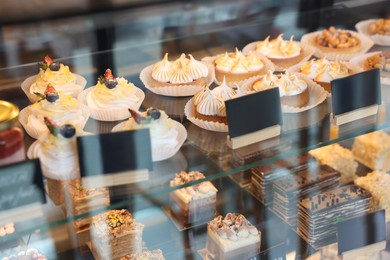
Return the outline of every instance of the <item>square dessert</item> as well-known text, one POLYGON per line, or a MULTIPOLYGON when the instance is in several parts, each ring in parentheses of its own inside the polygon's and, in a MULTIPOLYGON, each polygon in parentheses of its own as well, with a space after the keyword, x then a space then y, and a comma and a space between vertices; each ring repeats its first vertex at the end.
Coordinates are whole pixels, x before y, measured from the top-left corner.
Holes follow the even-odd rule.
POLYGON ((224 260, 248 259, 259 254, 260 252, 260 237, 261 233, 242 215, 237 215, 233 213, 229 213, 224 217, 220 215, 207 224, 207 235, 206 246, 207 254, 206 259, 226 259, 224 260))
POLYGON ((282 178, 290 174, 300 170, 309 161, 313 159, 309 154, 305 153, 300 155, 292 157, 277 161, 273 163, 265 164, 255 167, 251 169, 251 182, 253 187, 253 191, 258 199, 264 204, 268 205, 272 204, 273 200, 273 183, 277 180, 282 178))
POLYGON ((99 259, 118 259, 129 254, 142 252, 142 234, 144 225, 136 222, 136 221, 128 210, 123 209, 121 210, 113 210, 97 215, 92 218, 91 229, 91 240, 92 252, 95 252, 99 259))
POLYGON ((357 178, 356 172, 358 164, 355 160, 353 155, 351 151, 343 147, 338 144, 333 144, 319 148, 309 151, 309 154, 315 157, 321 164, 330 166, 341 173, 340 183, 343 184, 350 182, 357 178))
POLYGON ((384 172, 379 171, 375 171, 370 173, 363 177, 360 177, 355 180, 355 184, 369 192, 372 196, 371 205, 371 209, 375 211, 375 210, 380 209, 385 209, 386 213, 386 221, 390 221, 390 175, 384 172))
MULTIPOLYGON (((65 196, 66 210, 67 216, 76 216, 85 213, 87 213, 93 210, 105 207, 110 205, 109 192, 107 188, 102 188, 88 189, 83 187, 80 181, 72 183, 65 186, 65 196)), ((75 220, 73 223, 76 230, 80 230, 85 228, 89 228, 90 224, 92 220, 92 215, 87 217, 75 220)))
POLYGON ((274 182, 273 186, 274 196, 273 209, 278 216, 291 225, 295 226, 297 221, 297 206, 299 199, 307 197, 337 186, 339 185, 340 173, 328 166, 321 166, 317 164, 318 163, 314 161, 303 166, 296 172, 274 182))
POLYGON ((298 217, 298 226, 297 231, 300 236, 315 247, 320 247, 332 243, 336 241, 337 222, 344 220, 349 219, 368 213, 371 195, 365 190, 353 184, 348 185, 335 188, 304 199, 299 202, 298 217))
MULTIPOLYGON (((205 182, 180 189, 177 189, 170 193, 170 204, 171 212, 182 224, 187 226, 208 221, 214 217, 216 206, 216 193, 218 191, 210 181, 203 181, 205 182)), ((187 172, 181 171, 183 172, 178 173, 174 179, 170 181, 170 187, 186 184, 192 181, 204 179, 205 177, 203 174, 197 171, 187 172)))
POLYGON ((356 137, 352 148, 352 152, 356 159, 357 160, 368 167, 374 170, 382 170, 386 171, 390 170, 390 136, 386 133, 382 131, 377 131, 356 137))

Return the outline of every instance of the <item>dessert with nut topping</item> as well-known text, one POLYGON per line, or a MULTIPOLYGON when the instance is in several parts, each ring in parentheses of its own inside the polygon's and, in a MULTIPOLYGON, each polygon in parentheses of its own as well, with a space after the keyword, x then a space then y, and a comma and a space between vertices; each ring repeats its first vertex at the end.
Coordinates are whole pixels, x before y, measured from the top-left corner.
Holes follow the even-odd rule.
POLYGON ((390 78, 390 52, 389 50, 387 51, 383 51, 375 54, 369 57, 364 61, 363 65, 363 69, 366 70, 376 69, 380 69, 381 76, 388 77, 390 78))
POLYGON ((355 36, 347 30, 341 29, 337 29, 332 26, 328 28, 330 29, 325 29, 315 37, 313 38, 311 43, 317 48, 324 52, 331 52, 350 53, 354 53, 359 51, 361 44, 360 39, 355 36))
POLYGON ((390 17, 387 17, 389 18, 383 19, 384 18, 378 19, 374 22, 370 24, 369 23, 368 30, 369 34, 373 34, 371 35, 377 34, 390 36, 390 17))
POLYGON ((125 209, 120 210, 111 210, 93 217, 91 225, 91 241, 92 251, 97 254, 99 259, 119 259, 127 255, 142 252, 142 234, 144 225, 136 222, 131 213, 125 209))

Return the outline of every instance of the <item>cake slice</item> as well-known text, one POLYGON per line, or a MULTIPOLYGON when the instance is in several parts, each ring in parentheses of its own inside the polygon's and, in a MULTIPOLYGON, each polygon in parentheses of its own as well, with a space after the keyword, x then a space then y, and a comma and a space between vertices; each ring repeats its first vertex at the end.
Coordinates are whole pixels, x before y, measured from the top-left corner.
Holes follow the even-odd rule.
POLYGON ((381 170, 386 171, 390 170, 390 136, 386 133, 382 131, 378 131, 370 133, 355 138, 354 143, 352 147, 352 152, 356 159, 357 160, 366 166, 374 170, 381 170))
POLYGON ((97 215, 92 218, 91 229, 91 240, 92 252, 94 252, 98 255, 94 257, 101 259, 118 259, 129 254, 138 253, 142 252, 142 240, 143 224, 137 223, 131 214, 125 209, 120 210, 113 210, 97 215))
POLYGON ((343 186, 314 195, 304 199, 299 202, 298 215, 298 224, 297 231, 300 236, 315 247, 320 247, 332 243, 336 241, 337 222, 356 217, 368 213, 369 207, 369 203, 371 196, 367 191, 353 184, 348 184, 350 185, 343 186))
MULTIPOLYGON (((109 192, 107 188, 101 188, 89 189, 82 187, 81 182, 79 181, 65 186, 65 196, 66 210, 67 216, 76 216, 81 214, 90 212, 96 209, 102 208, 110 205, 109 192)), ((89 216, 84 218, 78 219, 73 222, 74 226, 78 231, 85 228, 89 228, 92 218, 93 217, 89 216)))
POLYGON ((335 187, 339 185, 340 173, 328 166, 319 166, 316 162, 312 162, 305 165, 293 174, 287 176, 277 181, 273 184, 274 196, 273 209, 278 216, 291 225, 296 225, 297 217, 297 204, 300 199, 310 196, 323 191, 327 189, 335 187))
POLYGON ((207 254, 206 259, 223 259, 227 260, 248 259, 260 253, 260 237, 261 233, 242 215, 237 215, 233 213, 229 213, 224 217, 220 215, 207 224, 207 235, 206 246, 207 254))
POLYGON ((309 154, 315 157, 321 164, 330 166, 341 173, 341 177, 340 182, 342 184, 348 183, 352 181, 357 178, 356 172, 358 164, 355 160, 353 155, 351 151, 343 147, 338 144, 333 144, 319 148, 309 151, 309 154))
MULTIPOLYGON (((192 185, 181 189, 177 189, 170 193, 170 203, 171 213, 185 226, 206 222, 214 217, 216 206, 216 198, 217 190, 210 181, 205 181, 198 184, 192 185)), ((174 179, 170 181, 170 187, 181 185, 194 181, 204 179, 205 177, 201 172, 193 171, 188 173, 183 171, 175 175, 174 179)))
POLYGON ((386 221, 390 221, 390 175, 384 172, 379 171, 375 171, 370 173, 363 177, 360 177, 355 180, 355 184, 371 193, 372 196, 371 205, 372 210, 374 211, 378 209, 385 209, 386 213, 386 221))

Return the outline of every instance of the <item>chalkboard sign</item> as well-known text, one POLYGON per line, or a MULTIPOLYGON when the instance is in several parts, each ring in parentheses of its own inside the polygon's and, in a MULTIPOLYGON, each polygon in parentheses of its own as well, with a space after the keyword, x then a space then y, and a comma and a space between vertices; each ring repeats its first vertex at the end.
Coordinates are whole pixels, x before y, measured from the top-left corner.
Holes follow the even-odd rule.
POLYGON ((40 204, 45 203, 45 193, 40 164, 38 159, 21 162, 4 166, 0 168, 0 216, 3 212, 38 202, 40 204))
POLYGON ((226 106, 227 118, 229 131, 229 135, 231 138, 244 135, 276 125, 281 125, 282 123, 281 105, 280 101, 279 88, 272 88, 267 90, 225 101, 226 106))
POLYGON ((331 80, 332 94, 332 109, 335 116, 339 115, 359 109, 375 105, 381 105, 381 94, 380 71, 379 69, 369 70, 370 71, 363 72, 339 79, 331 80))
POLYGON ((385 241, 386 236, 385 209, 377 212, 365 215, 348 220, 337 223, 338 249, 338 254, 340 255, 345 252, 363 247, 380 242, 385 241))
MULTIPOLYGON (((81 177, 98 177, 104 175, 115 178, 120 179, 115 185, 130 183, 134 180, 139 180, 140 172, 144 173, 152 170, 152 164, 151 145, 149 128, 143 129, 117 132, 105 134, 77 137, 77 142, 81 177)), ((97 184, 102 181, 107 181, 110 179, 95 179, 97 184)), ((84 186, 90 186, 85 184, 83 179, 84 186)), ((110 186, 108 183, 104 186, 110 186)))

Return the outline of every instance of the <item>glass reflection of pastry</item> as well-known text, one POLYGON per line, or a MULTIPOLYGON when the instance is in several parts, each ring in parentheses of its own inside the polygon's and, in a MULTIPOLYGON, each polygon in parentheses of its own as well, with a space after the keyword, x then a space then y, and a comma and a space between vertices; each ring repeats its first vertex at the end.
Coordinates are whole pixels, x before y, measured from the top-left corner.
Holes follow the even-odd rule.
POLYGON ((350 53, 354 53, 359 51, 361 43, 360 39, 356 37, 350 32, 347 30, 340 29, 336 29, 336 28, 332 26, 328 28, 330 29, 325 29, 315 37, 312 40, 312 44, 317 48, 324 52, 331 52, 350 53))
POLYGON ((373 35, 375 34, 386 35, 390 36, 390 17, 389 17, 385 19, 378 19, 374 22, 370 24, 369 23, 368 30, 369 34, 373 35))

